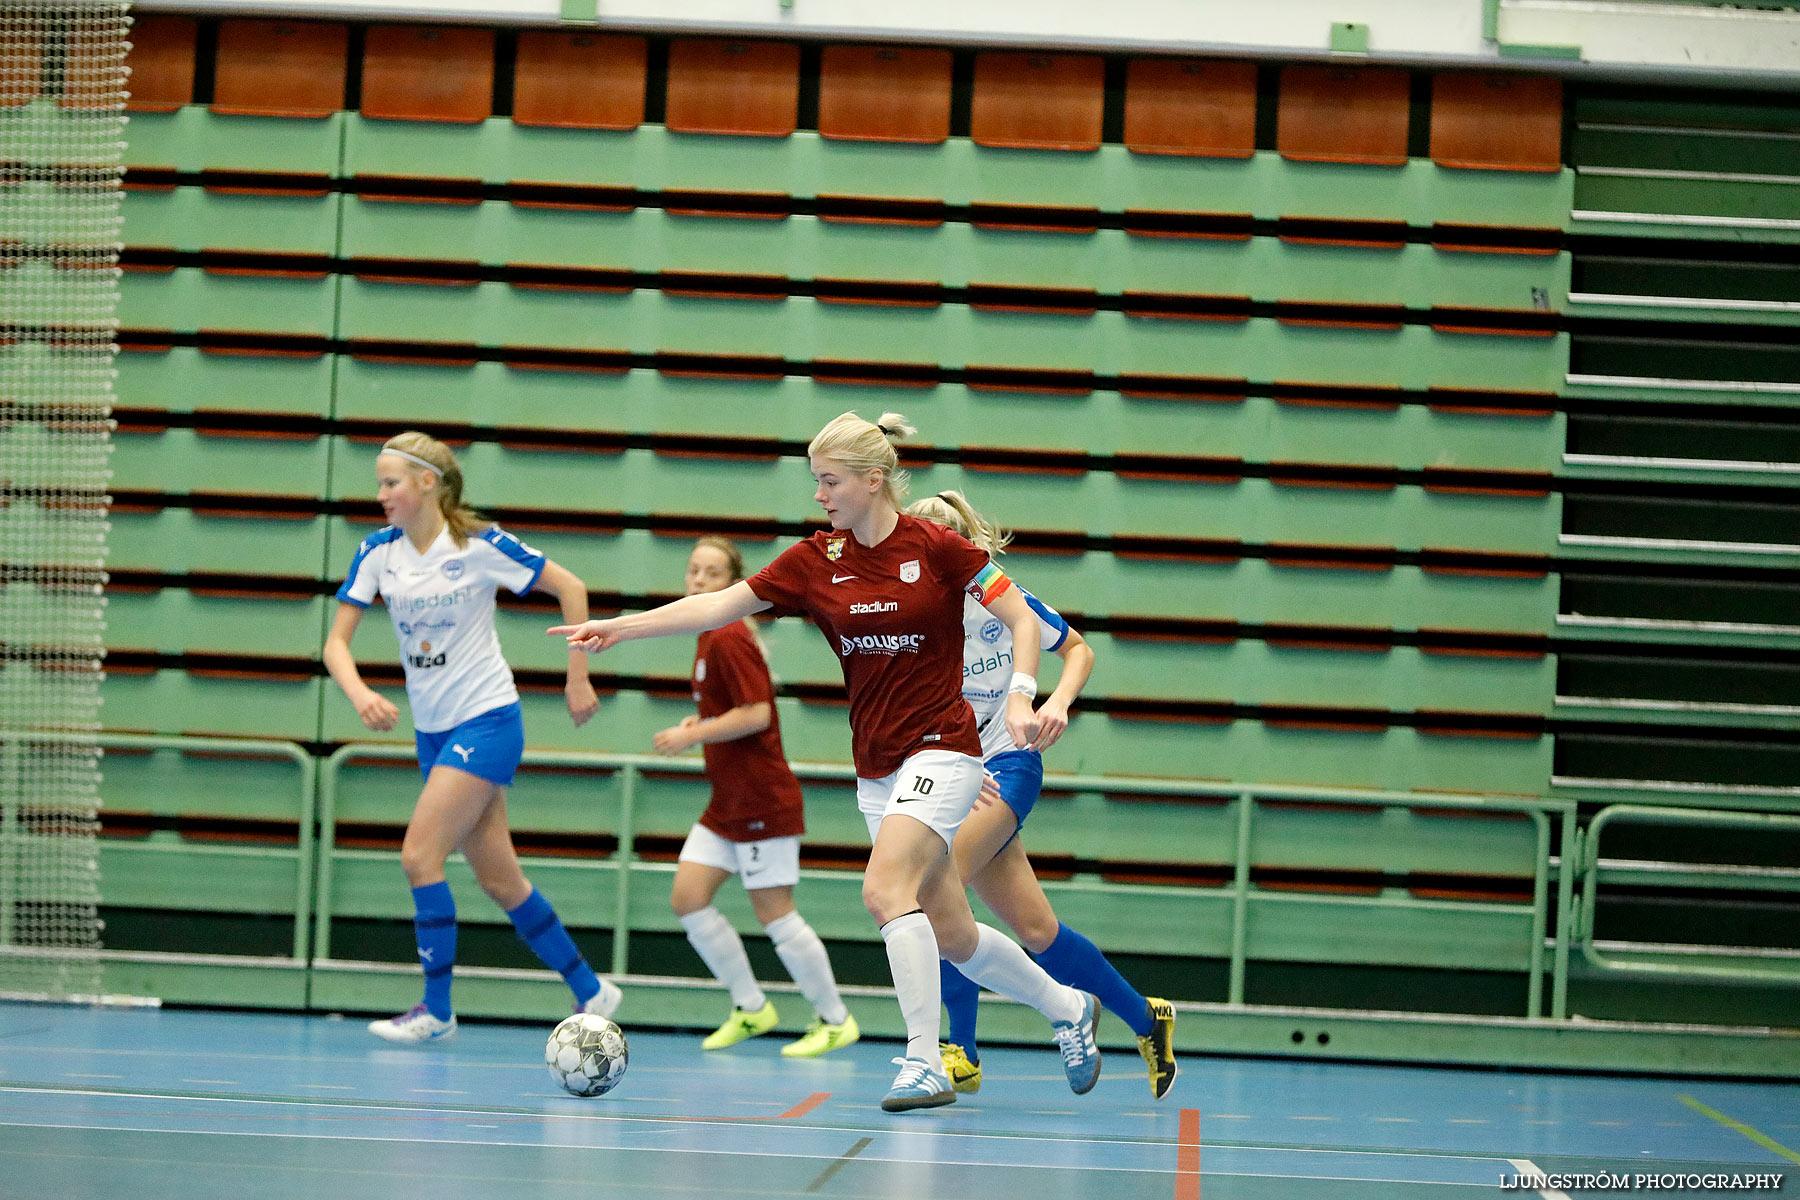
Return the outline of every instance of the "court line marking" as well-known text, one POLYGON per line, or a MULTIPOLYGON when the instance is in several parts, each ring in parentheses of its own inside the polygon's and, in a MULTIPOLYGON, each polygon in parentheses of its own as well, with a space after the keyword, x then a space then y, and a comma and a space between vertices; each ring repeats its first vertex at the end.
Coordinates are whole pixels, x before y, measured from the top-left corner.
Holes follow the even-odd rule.
POLYGON ((834 1160, 804 1189, 808 1193, 816 1192, 850 1161, 856 1157, 873 1142, 873 1137, 865 1136, 850 1147, 845 1153, 834 1160))
POLYGON ((1200 1113, 1198 1109, 1184 1109, 1179 1113, 1179 1128, 1173 1200, 1200 1200, 1200 1113))
POLYGON ((777 1120, 796 1119, 805 1115, 821 1105, 833 1095, 829 1092, 815 1092, 785 1112, 778 1115, 777 1120))
POLYGON ((1790 1149, 1752 1127, 1727 1116, 1707 1106, 1690 1096, 1683 1094, 1676 1097, 1686 1106, 1735 1131, 1764 1148, 1800 1165, 1800 1154, 1790 1149))
MULTIPOLYGON (((663 1117, 626 1113, 610 1114, 437 1105, 427 1106, 400 1102, 372 1103, 354 1100, 214 1096, 105 1089, 0 1084, 0 1093, 46 1094, 116 1099, 137 1099, 208 1104, 361 1110, 393 1114, 425 1113, 441 1117, 485 1116, 543 1121, 608 1122, 655 1125, 702 1123, 727 1128, 766 1128, 766 1118, 663 1117)), ((1071 1137, 1064 1133, 1045 1135, 988 1132, 953 1128, 898 1125, 873 1131, 884 1135, 1038 1142, 1045 1140, 1093 1145, 1161 1147, 1171 1145, 1170 1139, 1071 1137)), ((1463 1162, 1508 1161, 1495 1154, 1463 1154, 1435 1151, 1296 1146, 1273 1143, 1226 1143, 1215 1148, 1254 1152, 1359 1156, 1377 1158, 1429 1158, 1463 1162)), ((872 1132, 868 1126, 806 1125, 807 1130, 861 1134, 872 1132)), ((68 1122, 42 1127, 107 1129, 111 1126, 86 1126, 68 1122)), ((144 1132, 195 1132, 190 1130, 140 1130, 144 1132)), ((0 1119, 0 1128, 22 1124, 0 1119)))
MULTIPOLYGON (((697 1154, 737 1157, 819 1160, 823 1155, 689 1146, 681 1147, 547 1145, 540 1141, 483 1140, 348 1134, 174 1129, 101 1125, 98 1131, 196 1136, 252 1137, 462 1146, 486 1146, 595 1153, 627 1152, 697 1154)), ((1167 1169, 1113 1164, 1108 1165, 1016 1163, 998 1164, 991 1161, 903 1157, 873 1156, 868 1161, 917 1166, 946 1166, 1008 1170, 1039 1169, 1061 1172, 1132 1173, 1165 1176, 1171 1173, 1167 1169)), ((1401 1179, 1364 1175, 1346 1176, 1271 1172, 1215 1171, 1214 1176, 1300 1180, 1320 1182, 1366 1182, 1414 1185, 1478 1187, 1491 1190, 1492 1183, 1439 1180, 1401 1179)), ((32 1122, 8 1122, 3 1127, 68 1130, 88 1127, 32 1122)), ((916 1131, 934 1135, 936 1131, 916 1131)), ((10 1152, 0 1149, 0 1157, 10 1152)), ((1421 1157, 1456 1157, 1438 1155, 1421 1157)))
MULTIPOLYGON (((1529 1160, 1517 1159, 1508 1159, 1507 1162, 1514 1167, 1517 1172, 1526 1175, 1543 1176, 1544 1172, 1529 1160)), ((1553 1188, 1537 1189, 1537 1194, 1547 1200, 1571 1200, 1567 1193, 1553 1188)))

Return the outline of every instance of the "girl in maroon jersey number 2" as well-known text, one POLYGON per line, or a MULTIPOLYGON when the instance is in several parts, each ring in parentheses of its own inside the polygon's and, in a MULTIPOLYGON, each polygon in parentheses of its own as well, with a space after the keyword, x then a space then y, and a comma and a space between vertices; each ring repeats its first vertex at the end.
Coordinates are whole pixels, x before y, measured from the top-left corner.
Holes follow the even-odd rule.
POLYGON ((705 632, 764 610, 810 616, 839 656, 848 691, 859 804, 874 843, 862 886, 865 905, 880 924, 908 1037, 905 1057, 882 1107, 889 1112, 951 1104, 955 1098, 938 1053, 941 992, 937 959, 941 955, 982 986, 1037 1009, 1051 1021, 1071 1087, 1078 1095, 1093 1088, 1101 1060, 1094 1038, 1096 999, 1052 980, 1012 939, 974 920, 948 848, 978 795, 982 777, 980 741, 971 710, 961 694, 963 596, 970 593, 1015 632, 1015 668, 1005 720, 1017 747, 1035 746, 1040 728, 1031 707, 1039 645, 1035 614, 985 552, 941 526, 901 514, 907 479, 899 470, 893 442, 915 432, 898 414, 884 414, 877 425, 846 412, 823 428, 807 448, 816 496, 832 526, 791 547, 755 576, 719 591, 689 596, 644 613, 551 628, 576 647, 595 654, 627 639, 705 632))
MULTIPOLYGON (((703 1043, 705 1050, 721 1049, 774 1029, 778 1012, 757 982, 738 932, 712 904, 719 888, 733 874, 741 878, 758 921, 764 926, 782 963, 818 1014, 808 1034, 782 1048, 783 1056, 811 1058, 856 1042, 860 1030, 841 998, 823 941, 794 907, 793 892, 799 878, 799 846, 804 827, 802 791, 784 756, 770 670, 760 640, 747 621, 736 621, 699 636, 692 675, 693 694, 699 713, 653 735, 653 748, 669 756, 702 745, 711 799, 682 846, 671 891, 671 905, 697 954, 733 997, 733 1011, 703 1043)), ((743 555, 729 539, 708 536, 697 540, 684 573, 686 595, 716 592, 743 579, 743 555)))

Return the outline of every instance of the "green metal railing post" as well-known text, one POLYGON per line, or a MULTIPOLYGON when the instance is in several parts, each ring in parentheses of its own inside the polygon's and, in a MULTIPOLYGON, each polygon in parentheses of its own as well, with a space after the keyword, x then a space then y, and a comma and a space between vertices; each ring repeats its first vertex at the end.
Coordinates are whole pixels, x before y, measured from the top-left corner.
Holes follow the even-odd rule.
POLYGON ((616 902, 612 952, 612 974, 617 975, 628 974, 629 954, 630 894, 635 856, 635 817, 636 789, 639 773, 635 764, 622 767, 620 826, 618 833, 618 876, 616 884, 616 902))
POLYGON ((1233 917, 1228 989, 1228 1004, 1235 1006, 1245 1005, 1245 979, 1247 967, 1247 932, 1250 867, 1251 824, 1254 799, 1248 792, 1238 795, 1238 808, 1236 830, 1236 850, 1233 875, 1233 917))

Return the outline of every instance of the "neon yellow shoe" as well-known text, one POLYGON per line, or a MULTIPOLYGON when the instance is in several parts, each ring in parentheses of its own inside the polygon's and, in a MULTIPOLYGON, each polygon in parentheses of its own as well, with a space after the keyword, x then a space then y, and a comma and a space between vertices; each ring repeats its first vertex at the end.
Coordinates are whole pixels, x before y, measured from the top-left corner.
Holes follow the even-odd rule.
POLYGON ((852 1015, 847 1014, 843 1023, 829 1024, 822 1018, 817 1018, 806 1033, 799 1039, 782 1047, 781 1053, 784 1057, 801 1058, 815 1058, 836 1049, 850 1045, 858 1041, 860 1036, 859 1028, 852 1015))
POLYGON ((753 1013, 735 1007, 724 1023, 715 1031, 703 1040, 703 1049, 714 1050, 728 1047, 748 1038, 758 1036, 774 1029, 778 1021, 778 1015, 772 1001, 765 1000, 765 1004, 753 1013))
POLYGON ((1148 1067, 1149 1082, 1155 1099, 1160 1100, 1166 1096, 1176 1079, 1178 1072, 1172 1045, 1172 1036, 1175 1014, 1172 1005, 1164 999, 1149 997, 1146 1002, 1152 1023, 1150 1034, 1137 1039, 1140 1052, 1148 1067))
POLYGON ((939 1046, 943 1067, 955 1092, 965 1094, 978 1093, 981 1085, 981 1069, 978 1062, 971 1062, 963 1047, 954 1043, 940 1042, 939 1046))

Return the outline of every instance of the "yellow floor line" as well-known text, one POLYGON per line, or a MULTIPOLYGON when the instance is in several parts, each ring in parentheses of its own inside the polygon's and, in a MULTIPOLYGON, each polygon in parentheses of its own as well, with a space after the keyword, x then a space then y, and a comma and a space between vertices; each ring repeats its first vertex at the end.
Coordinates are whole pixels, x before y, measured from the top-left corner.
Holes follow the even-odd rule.
POLYGON ((1741 1134, 1752 1141, 1775 1153, 1800 1165, 1800 1154, 1786 1147, 1752 1127, 1722 1114, 1687 1095, 1679 1095, 1678 1099, 1686 1106, 1741 1134))

